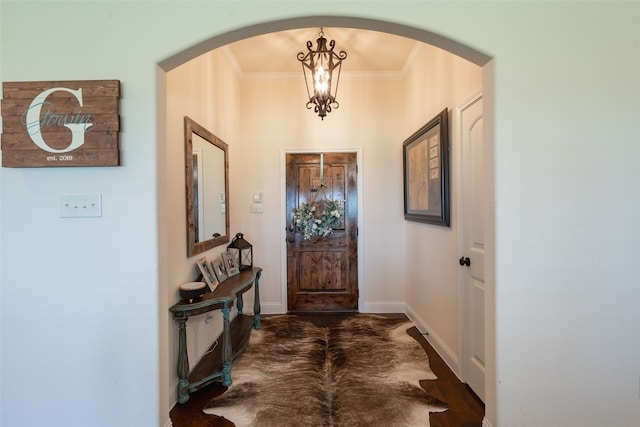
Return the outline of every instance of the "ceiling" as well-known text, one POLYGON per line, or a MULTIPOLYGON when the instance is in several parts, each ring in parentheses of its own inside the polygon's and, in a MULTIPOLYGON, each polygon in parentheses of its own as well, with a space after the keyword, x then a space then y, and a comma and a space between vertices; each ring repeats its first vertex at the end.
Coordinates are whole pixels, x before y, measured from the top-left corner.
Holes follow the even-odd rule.
MULTIPOLYGON (((404 37, 373 31, 349 28, 323 28, 324 36, 328 41, 335 40, 335 51, 346 50, 347 56, 343 63, 342 72, 402 72, 414 49, 423 43, 404 37)), ((239 72, 243 74, 258 73, 289 73, 300 72, 301 66, 297 58, 297 52, 307 52, 306 41, 312 41, 314 50, 317 45, 316 40, 319 34, 319 28, 307 28, 271 33, 254 37, 235 42, 226 46, 237 64, 239 72)))

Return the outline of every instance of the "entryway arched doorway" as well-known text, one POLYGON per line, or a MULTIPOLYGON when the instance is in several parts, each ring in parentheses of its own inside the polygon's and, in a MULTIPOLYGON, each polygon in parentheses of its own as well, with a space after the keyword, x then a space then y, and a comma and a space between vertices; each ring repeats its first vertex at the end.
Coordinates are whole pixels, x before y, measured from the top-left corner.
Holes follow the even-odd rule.
MULTIPOLYGON (((211 38, 165 60, 160 63, 159 80, 163 81, 167 72, 192 59, 199 55, 232 42, 267 33, 297 28, 338 27, 346 27, 380 31, 407 37, 442 48, 475 64, 483 66, 485 115, 485 120, 490 121, 492 117, 491 94, 487 87, 492 87, 492 76, 489 57, 459 43, 427 31, 387 22, 360 18, 334 17, 304 17, 259 24, 211 38)), ((493 363, 495 359, 493 348, 494 327, 492 323, 493 306, 488 305, 493 299, 493 287, 488 287, 485 309, 487 319, 485 328, 486 334, 488 389, 486 395, 486 402, 487 413, 495 412, 495 392, 493 363)), ((493 268, 493 257, 489 254, 486 267, 487 281, 491 280, 493 268)), ((170 364, 166 364, 160 378, 166 377, 175 368, 170 364)), ((492 233, 493 227, 492 218, 490 214, 487 221, 491 221, 487 228, 487 232, 492 233)), ((485 135, 485 140, 491 145, 492 135, 485 135)), ((161 294, 169 292, 161 285, 161 294)), ((161 116, 157 123, 166 123, 161 116)), ((492 156, 492 150, 487 150, 487 156, 492 156)), ((168 158, 160 158, 159 162, 166 162, 168 158)), ((493 165, 492 158, 485 163, 493 165)), ((169 384, 166 378, 161 383, 169 384)), ((253 193, 254 188, 245 190, 253 193)), ((160 330, 161 335, 169 332, 160 330)), ((279 239, 279 233, 272 236, 279 239)), ((242 217, 247 212, 239 212, 242 217)), ((161 397, 166 391, 161 389, 161 397)), ((163 154, 167 150, 158 150, 163 154)), ((276 224, 277 228, 282 228, 280 224, 276 224)), ((231 181, 235 172, 232 171, 231 181)), ((159 96, 161 100, 166 96, 159 96)), ((403 251, 411 248, 402 248, 403 251)), ((491 177, 488 182, 493 182, 491 177)))

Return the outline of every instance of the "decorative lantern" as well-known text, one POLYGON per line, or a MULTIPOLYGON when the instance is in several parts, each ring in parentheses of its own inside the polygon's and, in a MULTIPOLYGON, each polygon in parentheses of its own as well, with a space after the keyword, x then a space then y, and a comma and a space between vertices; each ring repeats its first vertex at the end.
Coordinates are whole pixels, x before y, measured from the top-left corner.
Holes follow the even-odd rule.
POLYGON ((234 257, 238 261, 239 269, 244 270, 251 269, 253 265, 253 248, 251 244, 245 240, 242 233, 237 233, 230 243, 226 248, 233 253, 234 257))

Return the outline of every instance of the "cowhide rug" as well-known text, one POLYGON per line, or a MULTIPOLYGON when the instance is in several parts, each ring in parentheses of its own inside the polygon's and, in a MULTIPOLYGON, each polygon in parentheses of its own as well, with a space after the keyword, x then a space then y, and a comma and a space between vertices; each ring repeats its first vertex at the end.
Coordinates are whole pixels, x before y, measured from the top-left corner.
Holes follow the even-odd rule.
POLYGON ((348 317, 333 327, 318 327, 300 317, 288 315, 262 318, 262 330, 253 331, 248 348, 234 363, 232 371, 232 385, 223 394, 209 402, 202 411, 208 414, 220 415, 238 426, 292 427, 317 426, 369 427, 382 426, 429 426, 429 412, 440 412, 447 409, 447 405, 428 394, 419 384, 420 379, 437 379, 429 367, 427 355, 418 342, 406 333, 413 323, 402 319, 360 314, 348 317))

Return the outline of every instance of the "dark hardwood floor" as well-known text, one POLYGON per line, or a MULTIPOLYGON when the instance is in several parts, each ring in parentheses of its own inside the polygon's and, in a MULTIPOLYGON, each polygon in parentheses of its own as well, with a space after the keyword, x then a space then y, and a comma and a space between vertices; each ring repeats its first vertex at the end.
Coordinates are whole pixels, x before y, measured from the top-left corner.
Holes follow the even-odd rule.
MULTIPOLYGON (((417 340, 425 350, 428 356, 431 368, 437 377, 437 380, 424 380, 420 382, 421 386, 433 396, 449 405, 449 409, 443 413, 430 413, 430 427, 481 427, 484 414, 484 405, 480 400, 466 384, 460 382, 446 364, 415 327, 409 330, 409 334, 417 340)), ((188 402, 184 404, 176 404, 170 414, 173 427, 234 427, 233 423, 217 416, 204 414, 202 409, 208 401, 224 392, 225 388, 218 384, 214 384, 192 394, 188 402)), ((317 315, 307 315, 311 321, 318 325, 328 326, 349 315, 333 314, 319 314, 317 315)), ((391 316, 405 316, 401 314, 391 316)))

